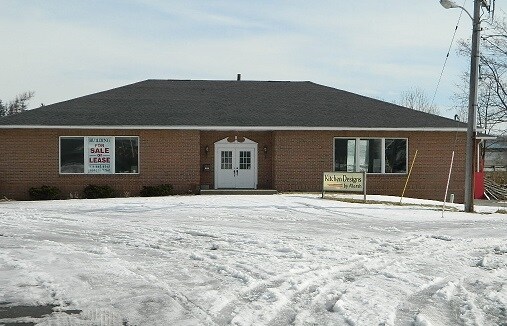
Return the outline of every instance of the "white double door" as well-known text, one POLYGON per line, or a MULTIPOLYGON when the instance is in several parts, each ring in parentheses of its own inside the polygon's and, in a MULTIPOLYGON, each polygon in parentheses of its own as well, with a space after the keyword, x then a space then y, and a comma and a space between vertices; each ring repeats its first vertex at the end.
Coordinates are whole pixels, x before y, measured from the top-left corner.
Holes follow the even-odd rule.
POLYGON ((245 138, 243 142, 230 142, 225 139, 215 143, 215 189, 226 188, 251 189, 256 189, 257 185, 257 151, 258 147, 257 143, 245 138))

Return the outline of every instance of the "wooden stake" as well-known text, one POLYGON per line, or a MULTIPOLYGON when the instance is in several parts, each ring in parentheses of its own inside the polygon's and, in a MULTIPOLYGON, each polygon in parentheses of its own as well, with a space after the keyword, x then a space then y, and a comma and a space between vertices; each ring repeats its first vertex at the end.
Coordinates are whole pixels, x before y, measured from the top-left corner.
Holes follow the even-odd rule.
POLYGON ((444 199, 442 209, 442 218, 443 218, 446 201, 447 197, 450 180, 452 171, 453 164, 455 152, 453 150, 452 153, 450 167, 448 177, 444 199))
POLYGON ((414 157, 411 164, 409 171, 404 188, 400 199, 400 204, 402 203, 402 199, 403 199, 406 188, 409 180, 414 163, 418 152, 418 150, 416 150, 414 156, 414 157))

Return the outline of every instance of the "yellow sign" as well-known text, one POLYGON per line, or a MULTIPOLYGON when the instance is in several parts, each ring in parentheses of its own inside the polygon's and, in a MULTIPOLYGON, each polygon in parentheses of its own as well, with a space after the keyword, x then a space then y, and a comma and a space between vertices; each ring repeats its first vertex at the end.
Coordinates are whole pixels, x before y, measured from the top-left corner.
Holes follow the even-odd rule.
POLYGON ((365 173, 363 172, 354 173, 348 172, 324 172, 323 179, 323 191, 355 192, 365 192, 365 173))

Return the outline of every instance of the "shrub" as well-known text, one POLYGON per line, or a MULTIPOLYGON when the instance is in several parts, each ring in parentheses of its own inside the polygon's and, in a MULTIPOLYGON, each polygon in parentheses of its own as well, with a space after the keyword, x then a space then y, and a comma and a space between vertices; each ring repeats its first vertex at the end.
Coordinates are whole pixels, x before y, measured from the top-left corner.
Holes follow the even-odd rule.
POLYGON ((38 187, 33 187, 29 189, 29 195, 32 200, 53 200, 60 199, 61 192, 59 188, 52 186, 42 185, 44 186, 38 187))
POLYGON ((104 198, 108 198, 115 197, 115 192, 113 188, 111 186, 107 185, 87 185, 84 189, 84 197, 89 199, 104 198))
POLYGON ((172 194, 173 187, 169 184, 160 184, 162 185, 150 186, 143 186, 143 188, 140 193, 140 195, 144 197, 161 196, 168 196, 172 194))

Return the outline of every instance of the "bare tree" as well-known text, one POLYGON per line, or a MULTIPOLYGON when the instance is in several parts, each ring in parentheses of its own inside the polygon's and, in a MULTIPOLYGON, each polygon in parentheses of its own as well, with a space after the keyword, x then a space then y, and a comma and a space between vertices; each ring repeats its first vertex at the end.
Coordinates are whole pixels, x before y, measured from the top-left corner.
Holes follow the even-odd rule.
MULTIPOLYGON (((487 23, 482 33, 480 54, 480 75, 478 89, 478 110, 477 115, 479 127, 484 129, 488 133, 499 135, 506 134, 507 112, 507 24, 505 19, 487 23)), ((465 119, 468 108, 469 78, 469 73, 465 72, 462 77, 454 97, 459 116, 465 119)), ((460 40, 458 48, 458 53, 463 56, 470 57, 470 42, 467 40, 460 40)))
POLYGON ((28 91, 18 94, 15 99, 5 104, 0 100, 0 116, 5 116, 19 113, 27 109, 29 100, 36 94, 32 91, 28 91))
MULTIPOLYGON (((507 133, 507 24, 504 16, 496 21, 484 21, 480 49, 480 65, 478 89, 478 97, 477 120, 478 127, 482 129, 487 133, 496 136, 505 136, 507 133)), ((463 74, 455 92, 454 97, 456 103, 455 107, 461 120, 466 122, 469 102, 469 73, 468 71, 463 74)), ((469 58, 471 53, 470 40, 460 40, 458 44, 458 54, 469 58)), ((482 142, 482 158, 484 158, 485 152, 497 142, 497 140, 490 140, 482 142)), ((503 137, 498 137, 499 141, 503 137)))
POLYGON ((431 102, 427 96, 422 89, 415 87, 401 93, 399 102, 397 104, 416 110, 424 112, 438 115, 439 111, 437 107, 433 104, 431 102))

